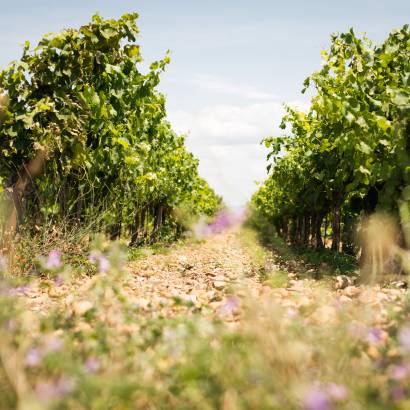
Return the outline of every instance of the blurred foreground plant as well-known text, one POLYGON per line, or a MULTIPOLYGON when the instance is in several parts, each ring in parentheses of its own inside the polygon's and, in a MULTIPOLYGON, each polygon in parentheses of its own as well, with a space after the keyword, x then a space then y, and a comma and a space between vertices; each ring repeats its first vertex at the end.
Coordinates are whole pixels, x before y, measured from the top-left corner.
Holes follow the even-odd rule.
MULTIPOLYGON (((366 294, 368 301, 348 302, 339 295, 321 288, 313 288, 304 295, 291 291, 285 305, 278 304, 274 296, 280 289, 267 290, 256 300, 249 296, 240 301, 232 296, 220 310, 220 316, 230 309, 244 308, 244 316, 238 325, 228 326, 217 317, 201 314, 171 318, 143 311, 129 292, 129 277, 124 267, 124 254, 120 247, 98 237, 90 254, 90 263, 96 264, 97 274, 79 286, 66 281, 66 292, 54 297, 55 302, 41 308, 41 314, 25 309, 20 296, 31 288, 17 287, 2 278, 0 297, 0 408, 9 409, 121 409, 125 408, 146 409, 305 409, 309 410, 370 408, 375 409, 406 408, 410 378, 410 360, 409 299, 403 291, 391 291, 395 296, 394 304, 390 304, 369 288, 366 294)), ((55 249, 43 261, 43 268, 53 269, 56 276, 67 268, 63 257, 55 249)), ((50 286, 61 287, 60 283, 50 282, 50 286)))

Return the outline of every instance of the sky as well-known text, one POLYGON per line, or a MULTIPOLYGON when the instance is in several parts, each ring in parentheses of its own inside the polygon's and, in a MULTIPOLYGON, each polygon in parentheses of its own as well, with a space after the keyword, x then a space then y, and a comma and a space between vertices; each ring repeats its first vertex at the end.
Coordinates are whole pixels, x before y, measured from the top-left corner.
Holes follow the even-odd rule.
POLYGON ((331 34, 353 28, 358 33, 364 33, 376 42, 382 41, 391 30, 410 22, 410 0, 404 0, 245 0, 69 0, 0 0, 0 69, 21 55, 22 45, 28 39, 34 46, 43 34, 86 24, 96 11, 106 18, 118 17, 125 12, 138 12, 142 53, 146 64, 161 58, 170 50, 172 61, 162 79, 160 90, 166 94, 168 116, 175 130, 187 134, 187 147, 200 159, 200 173, 223 198, 227 204, 233 207, 243 206, 257 188, 255 183, 266 178, 266 153, 260 142, 264 137, 281 133, 278 127, 283 111, 283 104, 290 104, 306 110, 309 105, 309 95, 301 95, 303 81, 308 75, 321 67, 320 50, 328 48, 331 34))

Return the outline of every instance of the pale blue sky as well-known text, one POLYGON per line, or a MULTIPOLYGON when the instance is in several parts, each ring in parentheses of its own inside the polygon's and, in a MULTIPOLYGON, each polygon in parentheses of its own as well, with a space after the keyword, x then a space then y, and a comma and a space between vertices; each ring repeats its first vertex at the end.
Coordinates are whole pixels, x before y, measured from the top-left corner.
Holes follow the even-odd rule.
POLYGON ((139 22, 143 55, 147 62, 162 57, 169 48, 172 53, 172 62, 163 78, 161 90, 167 94, 169 116, 176 129, 182 132, 190 131, 187 141, 189 148, 201 159, 201 172, 232 206, 243 204, 255 189, 254 181, 265 177, 265 154, 259 143, 262 137, 276 132, 283 102, 293 103, 305 108, 308 98, 300 94, 302 83, 307 75, 320 67, 320 49, 328 47, 330 34, 353 27, 358 33, 365 32, 375 41, 382 41, 390 30, 410 22, 410 1, 406 0, 287 1, 247 0, 204 1, 186 0, 73 0, 69 1, 35 0, 0 0, 0 68, 19 56, 22 42, 29 40, 34 44, 44 33, 80 25, 87 22, 92 14, 98 11, 103 17, 116 17, 125 12, 137 11, 140 15, 139 22))

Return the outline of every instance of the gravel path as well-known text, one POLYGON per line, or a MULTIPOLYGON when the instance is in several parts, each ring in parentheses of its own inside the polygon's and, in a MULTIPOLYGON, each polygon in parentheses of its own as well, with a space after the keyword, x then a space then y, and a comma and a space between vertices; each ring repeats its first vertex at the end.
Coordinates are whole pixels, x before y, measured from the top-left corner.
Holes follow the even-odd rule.
MULTIPOLYGON (((139 307, 144 314, 154 317, 162 316, 166 317, 182 314, 200 313, 212 316, 217 315, 225 321, 236 321, 240 316, 241 299, 249 294, 258 295, 261 287, 255 267, 251 259, 240 244, 238 231, 230 230, 207 239, 199 243, 172 246, 170 250, 163 254, 151 255, 127 264, 129 274, 125 277, 122 287, 130 302, 139 307)), ((81 278, 59 286, 48 287, 44 281, 36 281, 22 291, 21 296, 30 310, 45 313, 52 304, 63 303, 69 305, 74 294, 80 295, 93 285, 95 278, 81 278)))
MULTIPOLYGON (((214 236, 202 242, 183 245, 174 245, 164 254, 151 255, 128 264, 128 275, 122 280, 121 289, 126 294, 128 302, 139 309, 146 318, 171 317, 181 315, 200 314, 207 317, 217 317, 229 323, 236 323, 243 314, 245 304, 258 308, 265 304, 284 307, 290 316, 303 311, 307 321, 326 323, 336 315, 342 305, 352 309, 368 307, 372 311, 370 321, 375 325, 383 327, 390 326, 386 321, 388 307, 393 301, 395 310, 402 310, 404 290, 382 288, 378 286, 348 286, 341 289, 333 289, 330 281, 318 281, 296 276, 292 269, 280 268, 289 271, 289 280, 285 287, 272 287, 260 282, 259 272, 261 267, 256 264, 249 249, 244 246, 240 239, 241 229, 234 229, 214 236)), ((72 308, 73 298, 84 301, 73 309, 87 309, 87 292, 99 278, 98 277, 78 279, 60 286, 46 286, 44 281, 35 282, 21 292, 21 296, 29 310, 45 314, 52 304, 62 304, 72 308)), ((269 275, 274 275, 277 267, 267 258, 269 275)))

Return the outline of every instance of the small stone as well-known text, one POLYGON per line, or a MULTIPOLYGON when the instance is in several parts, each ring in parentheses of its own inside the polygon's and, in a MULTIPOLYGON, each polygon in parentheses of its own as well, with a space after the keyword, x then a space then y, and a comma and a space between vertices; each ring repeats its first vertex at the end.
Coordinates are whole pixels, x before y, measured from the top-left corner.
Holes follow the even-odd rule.
POLYGON ((349 286, 344 289, 345 296, 346 295, 350 297, 353 297, 361 293, 361 290, 357 287, 353 286, 349 286))
POLYGON ((345 303, 351 302, 352 300, 351 298, 345 295, 341 295, 339 299, 340 302, 345 303))
POLYGON ((396 282, 392 282, 391 286, 396 289, 407 289, 408 285, 407 282, 403 281, 394 281, 396 282))
POLYGON ((213 282, 213 287, 218 290, 220 290, 224 289, 225 285, 225 282, 218 280, 213 282))
POLYGON ((206 293, 207 298, 210 302, 219 301, 221 300, 221 295, 214 291, 215 290, 211 290, 206 293))
POLYGON ((349 286, 353 285, 353 280, 347 276, 345 275, 339 275, 335 278, 334 289, 338 290, 339 289, 344 289, 348 287, 349 286))
POLYGON ((367 354, 373 359, 378 359, 380 357, 380 353, 378 349, 374 346, 369 346, 369 348, 367 350, 367 354))

